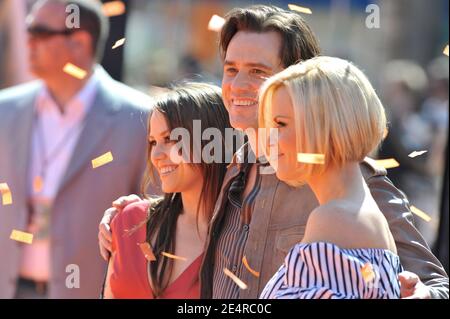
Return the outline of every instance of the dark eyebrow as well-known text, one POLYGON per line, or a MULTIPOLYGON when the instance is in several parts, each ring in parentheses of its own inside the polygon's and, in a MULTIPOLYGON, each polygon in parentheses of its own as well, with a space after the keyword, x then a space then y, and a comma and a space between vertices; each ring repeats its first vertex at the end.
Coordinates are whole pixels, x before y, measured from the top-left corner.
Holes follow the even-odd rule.
MULTIPOLYGON (((169 130, 166 130, 162 132, 161 133, 160 135, 162 136, 167 134, 168 132, 169 134, 169 130)), ((150 138, 154 138, 151 134, 149 137, 150 140, 150 138)))
MULTIPOLYGON (((269 66, 265 64, 261 63, 245 63, 245 66, 257 68, 260 68, 268 70, 272 70, 273 69, 269 66)), ((227 61, 227 59, 224 63, 224 66, 232 66, 236 64, 236 63, 232 61, 227 61)))

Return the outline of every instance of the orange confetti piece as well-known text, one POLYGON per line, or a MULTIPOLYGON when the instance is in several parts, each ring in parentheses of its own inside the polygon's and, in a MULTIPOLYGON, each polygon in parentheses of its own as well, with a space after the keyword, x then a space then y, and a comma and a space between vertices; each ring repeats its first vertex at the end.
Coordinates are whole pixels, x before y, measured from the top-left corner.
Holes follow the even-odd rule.
POLYGON ((7 183, 0 183, 0 192, 9 191, 10 191, 9 187, 7 183))
POLYGON ((117 40, 113 46, 112 49, 116 49, 118 47, 122 46, 125 42, 126 39, 124 38, 117 40))
POLYGON ((383 137, 382 138, 384 139, 388 136, 389 132, 388 128, 386 127, 384 128, 383 137))
POLYGON ((138 243, 143 254, 148 261, 155 261, 156 259, 156 257, 155 257, 151 247, 149 243, 147 242, 143 242, 145 243, 138 243))
POLYGON ((414 206, 410 206, 411 212, 418 216, 427 222, 429 222, 431 219, 431 217, 427 214, 421 210, 414 206))
POLYGON ((297 156, 298 163, 299 162, 311 164, 324 164, 325 162, 325 156, 324 154, 306 153, 298 153, 297 156))
POLYGON ((400 166, 400 165, 395 159, 391 158, 390 159, 376 160, 375 163, 380 166, 386 169, 394 168, 400 166))
POLYGON ((86 71, 82 69, 71 63, 68 63, 64 66, 63 71, 66 73, 80 80, 82 80, 85 76, 86 78, 87 73, 86 71))
POLYGON ((12 194, 9 192, 2 194, 2 201, 4 206, 9 205, 13 204, 12 203, 12 194))
POLYGON ((33 238, 33 234, 28 233, 16 230, 13 230, 10 236, 10 239, 20 242, 30 244, 32 244, 33 238))
POLYGON ((165 252, 163 252, 160 254, 168 258, 175 259, 183 261, 184 261, 188 260, 184 257, 182 257, 175 255, 165 252))
POLYGON ((2 196, 2 201, 3 205, 11 205, 12 203, 12 195, 9 187, 7 183, 0 183, 0 193, 2 196))
POLYGON ((42 191, 43 187, 43 180, 41 176, 36 176, 33 180, 33 189, 35 193, 40 193, 42 191))
POLYGON ((288 4, 289 9, 295 11, 302 13, 308 14, 312 14, 312 13, 311 9, 304 7, 299 6, 292 4, 288 4))
POLYGON ((217 15, 213 15, 209 21, 208 26, 208 30, 214 31, 216 32, 220 32, 225 22, 225 19, 217 15))
POLYGON ((446 45, 446 46, 443 51, 443 54, 447 56, 449 56, 449 45, 446 45))
POLYGON ((370 263, 366 263, 361 269, 361 271, 363 278, 366 283, 372 282, 375 278, 375 274, 372 266, 370 263))
POLYGON ((260 275, 260 273, 254 270, 249 266, 246 256, 244 256, 242 260, 244 265, 250 273, 256 277, 259 277, 260 275))
POLYGON ((103 13, 108 17, 112 17, 121 15, 125 13, 126 9, 125 4, 121 1, 111 1, 103 4, 102 9, 103 9, 103 13))
POLYGON ((426 150, 422 151, 415 151, 411 152, 408 156, 411 158, 413 158, 421 155, 427 152, 426 150))
POLYGON ((92 160, 92 163, 93 169, 97 168, 106 164, 112 161, 113 161, 113 156, 111 152, 108 152, 92 160))
POLYGON ((232 279, 240 288, 244 290, 248 288, 248 286, 240 279, 229 270, 230 269, 224 268, 223 270, 225 274, 226 275, 232 279))

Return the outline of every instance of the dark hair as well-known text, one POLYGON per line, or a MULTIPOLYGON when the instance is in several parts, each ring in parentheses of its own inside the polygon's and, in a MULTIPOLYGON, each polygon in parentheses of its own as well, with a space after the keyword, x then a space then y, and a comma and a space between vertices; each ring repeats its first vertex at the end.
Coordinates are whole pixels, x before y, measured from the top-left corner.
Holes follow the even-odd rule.
MULTIPOLYGON (((229 117, 222 100, 220 87, 203 83, 187 83, 173 89, 163 96, 158 98, 152 110, 160 112, 164 115, 170 130, 178 127, 187 129, 191 138, 191 146, 193 143, 192 138, 194 135, 193 120, 201 120, 202 131, 207 128, 217 128, 224 138, 226 128, 231 128, 229 117)), ((154 200, 150 206, 147 224, 147 235, 146 239, 152 246, 156 261, 149 264, 154 296, 159 296, 168 285, 167 281, 173 269, 173 263, 172 259, 161 257, 161 252, 175 252, 175 239, 177 220, 182 210, 181 193, 166 193, 162 199, 154 200)), ((227 149, 224 141, 222 138, 222 157, 220 161, 208 164, 202 161, 197 164, 189 164, 197 167, 203 178, 204 182, 200 196, 200 201, 197 207, 197 222, 199 217, 198 212, 203 206, 207 221, 211 218, 216 200, 219 194, 226 171, 226 152, 233 152, 233 149, 227 149)), ((142 194, 154 178, 153 174, 154 170, 150 159, 151 151, 151 146, 148 141, 147 154, 147 168, 142 187, 142 194)), ((201 144, 201 151, 209 142, 202 139, 201 144)), ((150 115, 148 119, 148 131, 150 132, 150 115)))
POLYGON ((80 16, 80 30, 84 30, 91 35, 92 42, 91 42, 93 54, 97 61, 100 61, 103 56, 104 51, 109 32, 109 19, 104 15, 101 1, 97 0, 43 0, 45 1, 61 3, 67 7, 69 5, 75 5, 79 8, 80 16))
POLYGON ((260 33, 274 31, 281 35, 282 43, 279 54, 280 59, 284 67, 288 67, 301 61, 309 59, 320 54, 320 49, 318 41, 313 32, 307 24, 299 14, 293 11, 288 11, 274 6, 262 5, 254 5, 246 8, 237 8, 233 9, 225 16, 226 21, 221 30, 219 44, 222 58, 224 59, 229 44, 234 35, 239 31, 250 31, 260 33))

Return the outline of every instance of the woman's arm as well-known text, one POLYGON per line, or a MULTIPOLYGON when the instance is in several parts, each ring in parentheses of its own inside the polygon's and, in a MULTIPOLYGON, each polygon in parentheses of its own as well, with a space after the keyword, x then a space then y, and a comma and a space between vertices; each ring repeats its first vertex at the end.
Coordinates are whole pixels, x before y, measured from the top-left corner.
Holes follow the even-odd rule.
POLYGON ((114 217, 120 212, 127 206, 132 203, 137 202, 142 200, 137 195, 131 194, 133 195, 123 196, 119 198, 112 203, 112 207, 107 209, 104 213, 103 217, 99 225, 99 230, 98 234, 99 244, 100 253, 103 259, 108 260, 112 249, 111 248, 112 236, 110 228, 110 225, 114 217))
POLYGON ((112 254, 109 259, 107 273, 105 281, 104 291, 103 298, 106 299, 114 299, 114 296, 111 289, 110 281, 111 275, 113 271, 113 267, 114 259, 115 254, 112 254))

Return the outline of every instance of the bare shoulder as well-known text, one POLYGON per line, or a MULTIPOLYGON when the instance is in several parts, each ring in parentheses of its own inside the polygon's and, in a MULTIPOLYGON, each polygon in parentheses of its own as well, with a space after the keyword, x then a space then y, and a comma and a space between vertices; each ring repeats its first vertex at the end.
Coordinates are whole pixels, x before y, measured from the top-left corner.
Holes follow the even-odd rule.
POLYGON ((346 208, 340 203, 329 203, 331 204, 322 205, 314 209, 311 213, 307 222, 304 240, 309 242, 320 241, 332 242, 338 245, 338 242, 345 232, 358 228, 358 223, 354 213, 350 212, 350 207, 346 208))
POLYGON ((388 227, 381 212, 362 209, 355 204, 343 201, 336 201, 317 207, 310 215, 307 224, 304 237, 303 242, 307 243, 316 242, 327 242, 335 244, 343 248, 388 248, 388 235, 386 231, 388 227))

